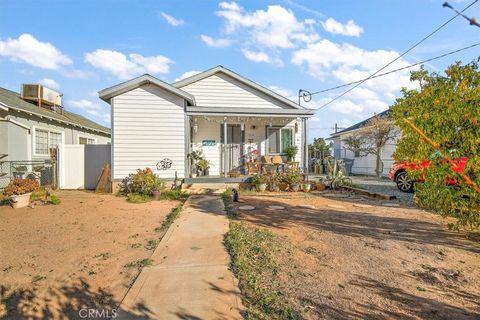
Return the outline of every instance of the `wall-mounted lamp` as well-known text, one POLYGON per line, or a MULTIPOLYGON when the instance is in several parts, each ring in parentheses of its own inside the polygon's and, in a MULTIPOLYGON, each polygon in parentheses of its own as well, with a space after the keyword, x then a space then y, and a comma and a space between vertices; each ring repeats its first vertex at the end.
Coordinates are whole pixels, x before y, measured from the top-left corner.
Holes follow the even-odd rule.
POLYGON ((299 122, 295 121, 295 126, 294 124, 295 128, 295 133, 298 133, 298 123, 299 122))
POLYGON ((198 125, 196 117, 194 120, 193 131, 195 134, 196 134, 198 130, 198 125))
POLYGON ((245 130, 245 126, 244 123, 241 123, 241 131, 244 131, 245 130))

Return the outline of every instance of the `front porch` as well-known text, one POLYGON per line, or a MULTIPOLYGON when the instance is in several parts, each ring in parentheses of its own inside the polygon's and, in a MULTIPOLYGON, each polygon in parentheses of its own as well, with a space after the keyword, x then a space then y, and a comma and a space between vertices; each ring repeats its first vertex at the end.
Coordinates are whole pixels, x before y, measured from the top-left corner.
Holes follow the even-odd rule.
POLYGON ((298 111, 293 114, 276 114, 269 110, 269 114, 262 114, 252 115, 223 113, 222 115, 214 114, 187 114, 189 132, 187 136, 188 141, 186 146, 188 157, 185 183, 198 183, 199 179, 205 180, 205 183, 228 182, 234 183, 245 182, 253 172, 246 166, 250 162, 264 162, 275 157, 276 161, 285 163, 289 160, 297 166, 303 173, 307 173, 307 154, 308 148, 306 142, 307 117, 299 117, 298 111), (201 152, 202 158, 208 161, 208 176, 202 176, 197 161, 192 159, 192 152, 201 152), (293 159, 288 159, 285 152, 289 147, 295 147, 297 152, 293 159))

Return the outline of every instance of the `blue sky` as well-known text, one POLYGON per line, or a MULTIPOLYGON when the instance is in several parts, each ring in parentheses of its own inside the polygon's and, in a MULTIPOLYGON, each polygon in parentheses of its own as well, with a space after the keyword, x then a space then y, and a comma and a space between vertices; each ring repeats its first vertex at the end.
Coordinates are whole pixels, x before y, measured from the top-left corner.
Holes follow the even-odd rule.
MULTIPOLYGON (((443 1, 431 0, 375 0, 315 1, 311 0, 245 1, 102 1, 14 1, 0 0, 0 86, 19 92, 21 83, 43 83, 63 93, 64 106, 69 110, 86 116, 109 127, 109 106, 98 98, 97 91, 146 72, 168 82, 219 65, 223 65, 294 100, 299 88, 315 91, 363 78, 381 67, 452 16, 453 12, 441 7, 443 1)), ((310 122, 309 137, 327 137, 336 122, 342 127, 350 125, 385 109, 394 102, 402 86, 415 87, 409 80, 409 71, 404 71, 366 83, 341 99, 320 110, 310 122)), ((480 38, 480 29, 470 26, 467 21, 458 18, 390 68, 397 68, 478 42, 480 38)), ((457 59, 467 63, 479 56, 479 49, 475 48, 428 64, 427 69, 440 71, 457 59)), ((343 90, 339 90, 317 96, 305 106, 317 108, 343 90)), ((480 3, 465 12, 480 19, 480 3)), ((472 1, 450 1, 456 8, 461 9, 472 1)))

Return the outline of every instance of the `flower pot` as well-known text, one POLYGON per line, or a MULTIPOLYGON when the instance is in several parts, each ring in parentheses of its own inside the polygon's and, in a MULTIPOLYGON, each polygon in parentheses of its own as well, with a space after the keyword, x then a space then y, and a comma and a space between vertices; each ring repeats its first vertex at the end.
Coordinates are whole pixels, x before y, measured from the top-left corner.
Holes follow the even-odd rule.
POLYGON ((284 182, 283 182, 279 184, 280 190, 283 191, 287 191, 289 187, 289 184, 284 182))
POLYGON ((154 193, 153 194, 154 200, 160 200, 161 192, 160 190, 156 190, 152 192, 154 193))
POLYGON ((270 187, 270 191, 274 192, 278 192, 280 191, 280 187, 279 184, 272 184, 270 187))
POLYGON ((262 192, 264 192, 266 190, 267 184, 260 184, 258 185, 257 186, 257 191, 262 192))
POLYGON ((323 183, 316 183, 315 187, 316 189, 316 190, 320 191, 324 191, 326 189, 326 185, 323 183))
POLYGON ((30 202, 30 199, 31 193, 26 193, 28 194, 16 195, 11 196, 11 204, 13 208, 20 208, 28 206, 30 202))
POLYGON ((311 188, 311 185, 309 184, 303 184, 302 186, 302 190, 305 192, 309 192, 311 188))
POLYGON ((300 187, 300 185, 298 184, 291 184, 290 186, 290 190, 294 192, 298 192, 300 187))
POLYGON ((197 174, 195 173, 191 173, 191 178, 196 178, 197 176, 197 174))

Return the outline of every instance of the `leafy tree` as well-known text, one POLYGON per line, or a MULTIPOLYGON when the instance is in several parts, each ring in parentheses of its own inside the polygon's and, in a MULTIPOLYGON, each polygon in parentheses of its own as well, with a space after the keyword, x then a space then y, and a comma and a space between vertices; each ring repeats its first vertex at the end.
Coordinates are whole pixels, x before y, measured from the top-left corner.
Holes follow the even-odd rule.
POLYGON ((423 207, 431 209, 445 216, 451 216, 457 218, 457 223, 449 225, 456 229, 461 227, 478 228, 480 224, 480 194, 467 184, 465 179, 451 170, 451 166, 445 159, 445 154, 452 158, 465 156, 469 159, 464 173, 478 186, 480 182, 480 77, 478 62, 473 62, 466 65, 457 63, 449 67, 443 75, 436 73, 430 73, 423 69, 411 73, 411 80, 419 82, 421 88, 412 90, 402 89, 403 97, 397 100, 393 108, 393 114, 397 125, 401 128, 403 133, 394 155, 394 159, 415 163, 429 158, 432 162, 428 169, 423 173, 416 171, 408 171, 409 176, 413 179, 417 179, 421 173, 426 182, 415 185, 415 194, 418 204, 423 207), (407 119, 423 132, 430 139, 439 145, 437 149, 428 143, 404 120, 407 119), (457 186, 448 186, 446 182, 447 178, 455 178, 458 182, 457 186))
POLYGON ((354 152, 358 152, 364 156, 371 154, 376 156, 376 168, 375 170, 377 177, 381 177, 382 175, 384 165, 382 159, 382 149, 388 142, 396 137, 397 132, 396 132, 394 123, 390 117, 377 115, 369 120, 361 131, 352 135, 345 139, 346 148, 354 152))
POLYGON ((324 138, 314 138, 314 139, 313 143, 308 145, 309 154, 314 157, 323 158, 330 156, 330 148, 325 141, 324 138), (316 155, 320 154, 320 156, 316 155))

